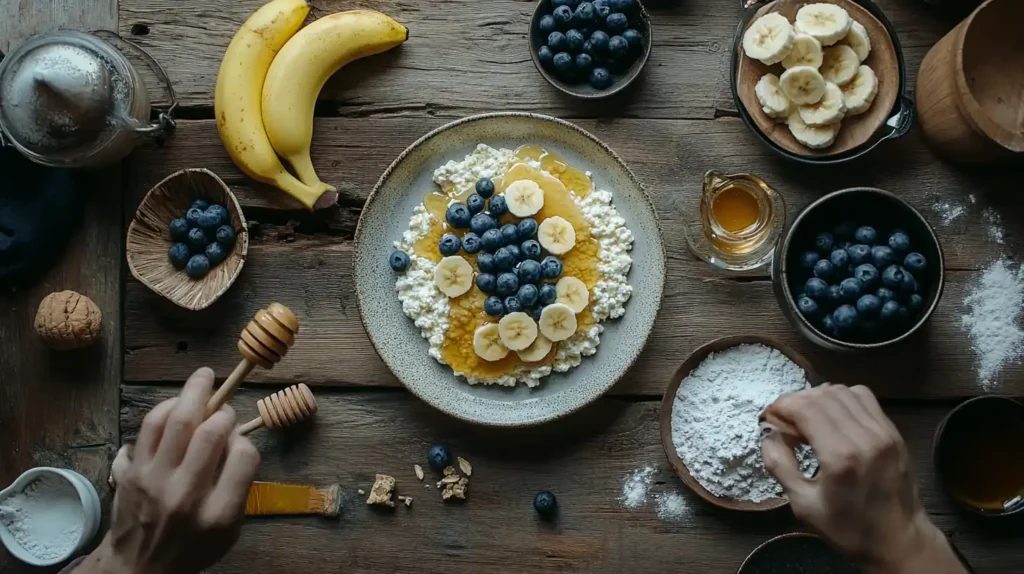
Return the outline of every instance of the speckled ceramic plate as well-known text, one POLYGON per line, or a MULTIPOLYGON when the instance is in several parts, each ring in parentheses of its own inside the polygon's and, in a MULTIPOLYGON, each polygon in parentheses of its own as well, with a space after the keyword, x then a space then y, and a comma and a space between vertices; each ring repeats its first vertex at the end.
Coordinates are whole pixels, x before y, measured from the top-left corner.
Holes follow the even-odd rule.
POLYGON ((547 116, 524 113, 495 113, 463 118, 429 133, 405 150, 385 172, 367 200, 356 231, 355 281, 362 320, 377 353, 409 390, 439 410, 466 421, 495 426, 525 426, 549 421, 572 413, 601 396, 625 374, 642 351, 660 308, 664 279, 665 257, 659 224, 651 200, 633 174, 612 150, 591 134, 570 123, 547 116), (592 171, 596 187, 613 191, 613 205, 625 219, 635 238, 629 282, 635 288, 622 319, 607 320, 596 355, 584 358, 580 366, 565 373, 553 373, 532 390, 521 384, 514 388, 478 385, 470 386, 428 355, 429 343, 420 336, 419 330, 403 313, 395 289, 395 277, 387 262, 395 241, 405 231, 414 209, 435 185, 432 181, 433 170, 450 160, 461 160, 480 143, 512 149, 526 143, 538 144, 557 153, 574 166, 592 171))

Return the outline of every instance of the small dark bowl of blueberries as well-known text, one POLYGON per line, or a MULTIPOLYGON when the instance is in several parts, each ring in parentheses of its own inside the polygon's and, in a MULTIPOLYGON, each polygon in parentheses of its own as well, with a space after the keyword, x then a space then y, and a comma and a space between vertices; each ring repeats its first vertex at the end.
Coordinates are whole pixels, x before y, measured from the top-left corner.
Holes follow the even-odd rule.
POLYGON ((543 77, 556 88, 570 95, 587 99, 603 98, 623 90, 639 75, 650 54, 652 32, 650 18, 638 0, 540 0, 531 22, 530 44, 533 61, 543 77))
POLYGON ((840 351, 866 350, 894 344, 911 336, 928 320, 939 302, 944 286, 944 261, 941 246, 932 228, 920 213, 893 193, 874 188, 851 188, 826 195, 808 206, 796 219, 777 247, 772 272, 775 293, 783 313, 805 337, 824 348, 840 351))

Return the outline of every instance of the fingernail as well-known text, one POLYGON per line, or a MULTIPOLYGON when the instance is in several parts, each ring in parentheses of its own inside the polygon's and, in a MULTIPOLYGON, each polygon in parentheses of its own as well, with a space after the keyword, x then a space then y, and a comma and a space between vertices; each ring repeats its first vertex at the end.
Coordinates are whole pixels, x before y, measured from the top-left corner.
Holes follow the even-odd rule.
POLYGON ((777 432, 777 428, 776 430, 769 422, 762 421, 759 423, 760 433, 760 439, 763 440, 777 432))

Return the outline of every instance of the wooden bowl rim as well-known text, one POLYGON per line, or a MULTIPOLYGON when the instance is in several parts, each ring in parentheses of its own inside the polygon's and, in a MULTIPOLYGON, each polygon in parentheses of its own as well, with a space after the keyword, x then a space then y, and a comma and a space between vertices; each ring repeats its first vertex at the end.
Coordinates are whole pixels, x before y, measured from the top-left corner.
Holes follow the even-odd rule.
POLYGON ((605 90, 592 92, 576 89, 576 84, 568 84, 553 76, 541 63, 537 54, 539 48, 536 44, 534 30, 541 15, 542 8, 549 4, 551 0, 539 0, 536 6, 530 22, 527 37, 530 48, 531 58, 538 71, 547 82, 560 91, 571 96, 588 100, 597 100, 611 96, 624 90, 638 77, 645 66, 652 50, 653 42, 653 27, 648 13, 640 0, 635 0, 644 26, 644 47, 641 56, 636 59, 624 75, 615 83, 605 90))
POLYGON ((789 500, 783 497, 771 499, 758 503, 734 500, 716 496, 701 485, 692 475, 676 451, 672 438, 671 420, 675 396, 682 381, 710 354, 745 344, 759 344, 778 350, 802 369, 810 386, 817 386, 824 382, 807 359, 783 343, 771 337, 752 334, 745 334, 717 338, 704 344, 692 352, 674 373, 663 395, 660 407, 660 430, 662 445, 670 464, 683 483, 703 499, 720 508, 731 510, 762 512, 778 509, 789 505, 789 500))
POLYGON ((217 301, 233 284, 241 272, 247 259, 248 241, 248 231, 247 222, 236 196, 222 179, 209 169, 205 168, 185 168, 172 173, 151 187, 141 201, 129 225, 126 237, 126 259, 132 276, 141 283, 155 293, 181 307, 193 311, 203 310, 217 301), (139 209, 149 200, 151 195, 171 180, 189 174, 195 174, 210 178, 218 184, 224 191, 231 207, 238 216, 240 221, 240 229, 236 234, 236 242, 240 241, 239 265, 221 286, 216 295, 209 300, 192 305, 187 305, 178 300, 167 295, 156 288, 147 277, 140 274, 135 266, 133 254, 127 250, 128 240, 136 231, 139 209))

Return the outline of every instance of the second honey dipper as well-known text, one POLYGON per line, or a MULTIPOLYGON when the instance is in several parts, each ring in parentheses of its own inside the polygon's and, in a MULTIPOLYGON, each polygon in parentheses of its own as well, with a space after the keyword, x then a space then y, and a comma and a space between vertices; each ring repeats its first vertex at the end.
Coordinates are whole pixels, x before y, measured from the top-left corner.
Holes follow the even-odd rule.
POLYGON ((260 416, 238 427, 239 432, 244 435, 264 426, 271 429, 285 428, 309 419, 317 412, 317 404, 313 394, 307 385, 300 383, 273 394, 257 402, 257 406, 260 416))

